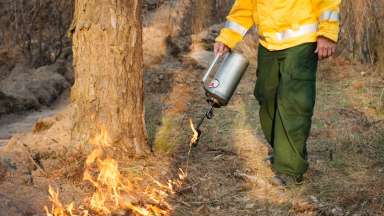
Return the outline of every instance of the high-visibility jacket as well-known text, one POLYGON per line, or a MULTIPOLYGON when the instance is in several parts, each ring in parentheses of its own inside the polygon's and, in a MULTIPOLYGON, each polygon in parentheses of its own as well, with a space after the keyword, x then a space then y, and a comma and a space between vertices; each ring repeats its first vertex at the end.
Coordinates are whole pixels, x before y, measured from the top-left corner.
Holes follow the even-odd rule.
POLYGON ((336 42, 338 40, 340 16, 339 11, 341 0, 236 0, 230 13, 227 17, 227 21, 225 26, 220 33, 216 40, 222 42, 232 49, 236 44, 241 41, 247 32, 252 26, 256 26, 259 36, 260 43, 269 50, 280 50, 292 47, 304 43, 316 41, 318 36, 323 36, 336 42))

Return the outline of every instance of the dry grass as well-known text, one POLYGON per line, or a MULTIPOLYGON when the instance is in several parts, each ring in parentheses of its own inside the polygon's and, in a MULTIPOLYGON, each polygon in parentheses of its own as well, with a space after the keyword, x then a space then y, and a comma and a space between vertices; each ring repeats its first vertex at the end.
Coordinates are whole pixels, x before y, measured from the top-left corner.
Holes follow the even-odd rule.
POLYGON ((180 137, 179 122, 176 117, 163 117, 161 123, 160 127, 157 130, 154 141, 154 149, 156 152, 163 153, 169 153, 173 152, 179 143, 181 143, 180 137))
MULTIPOLYGON (((384 210, 383 193, 384 187, 382 180, 384 173, 382 167, 384 163, 383 151, 384 129, 382 108, 377 103, 380 96, 378 89, 383 83, 375 77, 374 67, 351 63, 342 59, 336 59, 323 62, 319 73, 318 98, 312 133, 309 143, 309 150, 311 167, 306 177, 306 182, 303 186, 282 190, 270 186, 268 180, 272 174, 270 168, 262 161, 267 151, 263 137, 261 133, 257 115, 258 105, 252 95, 252 91, 254 83, 254 67, 249 71, 229 106, 216 111, 216 117, 206 125, 201 142, 202 146, 193 152, 193 160, 191 179, 192 184, 200 184, 195 189, 194 196, 203 196, 196 207, 192 198, 185 194, 175 199, 181 199, 188 203, 192 203, 190 207, 186 206, 180 207, 175 215, 184 215, 197 208, 201 215, 213 214, 218 215, 239 215, 243 214, 258 215, 347 215, 351 214, 370 215, 381 215, 384 210), (231 192, 237 188, 244 188, 239 192, 231 192), (232 198, 224 196, 227 192, 232 194, 232 198), (218 200, 213 203, 205 200, 218 200), (204 193, 207 189, 211 193, 204 193), (214 184, 219 181, 220 185, 214 184)), ((198 111, 201 105, 196 105, 198 111)))
POLYGON ((381 167, 384 163, 383 151, 384 129, 382 108, 378 103, 380 95, 379 89, 383 82, 375 78, 374 68, 357 64, 352 67, 348 65, 339 65, 337 61, 327 61, 331 66, 323 67, 320 71, 320 76, 327 74, 342 74, 343 79, 322 80, 319 84, 318 91, 317 111, 314 120, 312 136, 309 142, 312 168, 308 174, 313 180, 307 186, 306 194, 315 194, 321 200, 326 202, 330 205, 341 207, 345 212, 372 215, 380 215, 384 208, 382 197, 383 185, 381 180, 384 175, 381 167), (362 71, 372 74, 362 76, 362 71))
MULTIPOLYGON (((318 98, 312 133, 309 142, 309 150, 311 167, 306 176, 306 183, 302 186, 285 189, 272 187, 268 181, 272 174, 269 166, 263 160, 268 150, 261 132, 258 117, 258 104, 252 95, 255 79, 255 66, 250 68, 229 106, 215 111, 216 116, 204 125, 202 138, 198 147, 192 150, 191 161, 188 178, 183 189, 170 198, 175 216, 196 215, 351 215, 382 215, 384 211, 383 183, 384 171, 384 143, 383 103, 379 102, 382 97, 383 82, 376 77, 373 67, 367 67, 341 58, 323 62, 319 73, 318 98)), ((204 95, 199 79, 204 72, 168 58, 164 65, 154 69, 150 73, 173 74, 172 78, 163 80, 156 84, 150 75, 148 84, 152 87, 146 89, 148 130, 156 152, 172 153, 140 159, 121 161, 121 172, 136 184, 138 192, 148 186, 148 181, 143 176, 149 174, 163 182, 175 175, 178 168, 184 168, 188 149, 188 139, 191 134, 188 122, 189 117, 198 119, 206 106, 204 95)), ((67 159, 67 169, 59 170, 54 181, 62 188, 65 200, 78 199, 90 190, 86 185, 73 185, 73 180, 78 180, 81 170, 75 169, 81 166, 81 154, 73 154, 73 157, 44 158, 47 167, 53 169, 67 159)), ((23 184, 22 188, 27 188, 28 194, 15 189, 20 187, 3 182, 0 186, 2 191, 38 207, 48 202, 44 200, 35 203, 34 198, 35 188, 23 184)), ((45 191, 48 181, 35 170, 33 176, 38 182, 40 192, 45 191)), ((255 51, 246 46, 248 55, 253 55, 255 51)), ((47 199, 46 194, 38 193, 39 198, 47 199)), ((157 60, 164 54, 160 48, 159 56, 155 56, 157 60)), ((53 140, 49 140, 55 148, 58 144, 53 140)), ((356 3, 365 8, 362 0, 356 3)), ((38 142, 38 138, 33 139, 38 142)))
MULTIPOLYGON (((198 147, 192 150, 188 176, 183 187, 168 200, 172 203, 174 216, 197 215, 343 215, 380 215, 384 212, 383 183, 384 148, 382 144, 384 140, 383 112, 376 106, 379 95, 374 92, 381 84, 370 67, 348 63, 340 60, 324 61, 319 73, 318 98, 312 133, 309 143, 309 150, 311 167, 306 177, 306 183, 302 186, 285 189, 272 187, 268 179, 273 175, 268 165, 263 160, 268 150, 261 132, 258 117, 258 104, 252 94, 255 78, 255 67, 251 66, 229 106, 215 111, 215 117, 204 125, 202 138, 198 147), (368 73, 364 76, 360 75, 362 70, 368 73)), ((137 187, 138 193, 151 183, 144 177, 148 174, 164 183, 177 173, 178 168, 184 168, 187 159, 188 143, 191 133, 188 122, 189 117, 197 120, 206 106, 199 79, 203 72, 175 62, 155 69, 150 73, 174 73, 174 77, 163 87, 170 89, 147 88, 148 102, 146 107, 151 121, 147 122, 157 151, 171 153, 134 160, 126 158, 120 164, 122 174, 132 180, 137 187)), ((61 161, 68 159, 67 169, 52 172, 54 166, 48 170, 56 185, 61 187, 65 201, 78 200, 92 190, 85 184, 74 184, 82 171, 75 168, 82 156, 73 153, 73 157, 57 158, 61 161)), ((32 176, 37 180, 38 190, 45 190, 47 185, 46 178, 37 169, 32 176)), ((33 196, 28 196, 27 202, 36 207, 47 203, 44 199, 37 203, 33 201, 33 196)), ((6 179, 0 186, 5 192, 20 185, 9 185, 6 179)), ((43 159, 43 164, 49 165, 49 161, 56 161, 52 153, 43 159)), ((21 199, 20 193, 10 192, 16 199, 21 199)), ((31 191, 31 187, 23 186, 25 191, 31 191)), ((53 141, 53 146, 60 145, 53 141)))

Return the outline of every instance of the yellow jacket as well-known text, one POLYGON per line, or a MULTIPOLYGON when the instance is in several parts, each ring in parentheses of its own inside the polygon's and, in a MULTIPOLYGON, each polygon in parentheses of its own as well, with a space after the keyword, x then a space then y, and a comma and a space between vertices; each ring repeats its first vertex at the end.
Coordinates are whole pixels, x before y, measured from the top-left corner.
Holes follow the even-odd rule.
POLYGON ((292 47, 304 43, 316 41, 318 36, 324 36, 336 42, 338 40, 340 16, 339 13, 339 7, 341 0, 236 0, 232 9, 229 15, 225 26, 216 40, 222 42, 231 48, 235 47, 236 44, 241 41, 246 33, 252 26, 256 25, 260 38, 260 43, 269 50, 280 50, 292 47))

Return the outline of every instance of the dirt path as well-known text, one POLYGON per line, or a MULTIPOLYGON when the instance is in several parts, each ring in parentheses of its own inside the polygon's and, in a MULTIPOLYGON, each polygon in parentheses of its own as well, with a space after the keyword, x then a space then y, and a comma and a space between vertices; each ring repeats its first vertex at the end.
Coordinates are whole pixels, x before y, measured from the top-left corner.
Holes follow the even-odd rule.
POLYGON ((58 98, 54 104, 49 107, 44 108, 40 110, 34 111, 29 111, 25 112, 6 115, 0 117, 0 147, 6 144, 10 140, 13 135, 20 133, 27 133, 32 131, 33 126, 37 120, 49 116, 51 116, 61 111, 68 103, 69 92, 65 92, 58 98))

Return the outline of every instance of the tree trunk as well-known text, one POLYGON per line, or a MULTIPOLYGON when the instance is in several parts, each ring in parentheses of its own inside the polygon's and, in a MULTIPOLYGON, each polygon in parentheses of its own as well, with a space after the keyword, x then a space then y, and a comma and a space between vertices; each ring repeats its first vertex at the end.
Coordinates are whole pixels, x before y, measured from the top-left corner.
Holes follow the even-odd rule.
POLYGON ((342 30, 340 34, 340 41, 339 43, 344 55, 353 59, 359 60, 364 63, 376 63, 380 58, 382 46, 382 32, 383 14, 384 0, 343 0, 341 9, 342 15, 342 30))
POLYGON ((71 94, 71 98, 74 105, 74 111, 72 133, 72 141, 85 145, 90 139, 99 134, 101 129, 107 131, 114 151, 133 156, 143 155, 149 152, 144 121, 143 88, 143 64, 142 41, 141 10, 142 0, 105 0, 101 1, 89 0, 76 0, 74 19, 72 26, 75 76, 76 81, 71 94))

